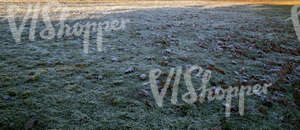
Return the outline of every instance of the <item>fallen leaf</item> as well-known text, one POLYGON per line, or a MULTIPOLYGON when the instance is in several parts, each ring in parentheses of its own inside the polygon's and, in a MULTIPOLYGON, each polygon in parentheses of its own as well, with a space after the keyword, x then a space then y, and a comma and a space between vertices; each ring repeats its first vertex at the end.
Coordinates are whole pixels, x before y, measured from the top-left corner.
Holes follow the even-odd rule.
POLYGON ((225 75, 225 72, 222 70, 218 68, 211 64, 208 66, 208 69, 217 71, 218 72, 224 75, 225 75))
POLYGON ((300 55, 300 48, 297 48, 296 50, 300 55))
POLYGON ((93 79, 93 75, 89 75, 88 74, 87 79, 93 79))
POLYGON ((286 97, 284 100, 283 98, 283 103, 284 105, 288 105, 289 103, 289 101, 286 97))
POLYGON ((170 46, 170 44, 165 40, 161 40, 160 43, 164 45, 170 46))
POLYGON ((168 62, 167 61, 163 61, 159 64, 162 66, 167 66, 168 64, 168 62))
POLYGON ((294 125, 298 124, 297 123, 297 120, 291 120, 291 124, 294 125))
POLYGON ((259 109, 259 113, 260 112, 264 114, 267 114, 267 110, 263 107, 259 107, 258 111, 259 109))
POLYGON ((184 57, 180 57, 179 59, 186 62, 187 60, 188 62, 188 60, 187 56, 182 56, 184 57))
POLYGON ((153 106, 150 101, 147 100, 145 103, 148 107, 152 107, 153 106))

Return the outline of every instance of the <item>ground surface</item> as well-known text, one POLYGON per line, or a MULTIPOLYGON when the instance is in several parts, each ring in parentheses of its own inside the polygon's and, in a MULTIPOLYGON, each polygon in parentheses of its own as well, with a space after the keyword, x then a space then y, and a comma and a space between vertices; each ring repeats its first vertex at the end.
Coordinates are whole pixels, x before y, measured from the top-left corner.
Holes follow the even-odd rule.
MULTIPOLYGON (((28 40, 30 22, 28 22, 22 37, 22 44, 15 43, 6 20, 1 20, 0 33, 0 61, 0 128, 85 128, 106 128, 115 129, 124 128, 147 129, 174 128, 179 129, 192 128, 196 129, 213 128, 226 128, 230 129, 243 128, 250 129, 259 128, 276 129, 274 128, 291 129, 300 128, 300 109, 295 105, 294 88, 299 87, 300 75, 300 54, 299 50, 300 44, 295 33, 292 22, 286 20, 290 15, 290 6, 254 5, 249 4, 229 3, 223 4, 211 2, 131 2, 129 3, 117 3, 67 4, 73 11, 73 19, 69 18, 66 23, 71 25, 79 21, 83 23, 88 22, 126 19, 130 20, 125 30, 103 32, 103 52, 97 52, 95 45, 97 35, 93 32, 89 53, 83 54, 82 38, 72 37, 57 38, 50 40, 44 40, 38 37, 34 42, 28 40), (155 103, 149 85, 143 85, 148 81, 139 79, 141 74, 148 74, 151 69, 158 68, 167 74, 171 67, 181 66, 186 67, 199 64, 203 68, 212 69, 212 78, 208 87, 220 86, 224 87, 232 85, 264 83, 270 83, 274 84, 267 95, 257 96, 247 96, 245 103, 246 111, 244 116, 240 116, 236 110, 237 99, 234 99, 234 106, 230 118, 225 118, 223 102, 219 101, 200 103, 189 105, 180 100, 178 106, 171 105, 170 98, 171 90, 165 98, 164 108, 159 108, 155 103), (125 73, 130 66, 134 68, 133 72, 125 73)), ((183 80, 181 80, 179 97, 187 91, 183 80)), ((5 16, 5 9, 7 4, 1 3, 1 16, 5 16)), ((38 25, 37 33, 46 26, 42 22, 38 25)), ((193 82, 195 87, 201 83, 195 76, 193 82)), ((160 83, 164 82, 166 78, 161 78, 160 83)), ((58 19, 53 18, 53 23, 58 19)))

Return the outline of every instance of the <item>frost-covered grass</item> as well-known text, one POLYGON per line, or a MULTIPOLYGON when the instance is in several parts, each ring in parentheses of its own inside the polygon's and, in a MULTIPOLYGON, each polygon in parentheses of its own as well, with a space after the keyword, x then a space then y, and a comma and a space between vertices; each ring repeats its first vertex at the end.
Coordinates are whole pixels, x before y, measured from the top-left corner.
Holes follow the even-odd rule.
MULTIPOLYGON (((233 129, 239 128, 254 129, 260 128, 273 129, 277 128, 288 129, 299 129, 300 119, 299 107, 295 105, 293 95, 294 88, 300 85, 299 53, 300 43, 297 38, 291 21, 285 21, 290 15, 290 6, 255 5, 238 3, 192 2, 133 2, 129 3, 120 3, 68 4, 69 7, 79 10, 72 16, 77 20, 69 19, 68 23, 111 20, 125 18, 130 20, 125 30, 112 32, 104 31, 104 52, 96 52, 95 41, 96 36, 93 32, 89 54, 84 54, 82 48, 82 38, 70 37, 48 40, 38 39, 33 42, 28 40, 29 23, 24 27, 28 30, 23 33, 22 44, 16 44, 12 37, 7 21, 0 22, 0 61, 0 128, 22 128, 30 126, 30 119, 34 122, 33 128, 59 128, 63 129, 78 128, 104 128, 117 129, 121 128, 150 129, 173 128, 180 129, 191 128, 198 129, 219 127, 233 129), (267 95, 246 97, 245 106, 245 116, 240 116, 236 110, 237 98, 233 99, 233 109, 230 118, 225 118, 224 107, 220 101, 200 103, 189 105, 180 100, 178 106, 170 105, 171 89, 165 99, 163 108, 156 107, 149 85, 144 85, 145 81, 138 78, 142 74, 148 74, 151 69, 158 68, 168 74, 170 68, 178 66, 187 67, 191 65, 198 65, 209 70, 211 64, 226 74, 219 73, 220 71, 212 70, 212 78, 208 87, 219 86, 238 86, 242 84, 270 83, 274 84, 267 95), (131 73, 124 73, 130 66, 136 69, 131 73), (105 15, 99 20, 98 16, 105 9, 112 9, 106 10, 105 15), (292 69, 286 73, 282 71, 292 69)), ((187 91, 184 81, 181 80, 179 98, 187 91)), ((199 87, 200 81, 195 76, 193 82, 195 87, 199 87)), ((41 31, 44 27, 41 20, 38 27, 41 31)), ((162 76, 161 83, 165 81, 166 77, 162 76)), ((1 9, 5 8, 6 4, 2 4, 1 9)))

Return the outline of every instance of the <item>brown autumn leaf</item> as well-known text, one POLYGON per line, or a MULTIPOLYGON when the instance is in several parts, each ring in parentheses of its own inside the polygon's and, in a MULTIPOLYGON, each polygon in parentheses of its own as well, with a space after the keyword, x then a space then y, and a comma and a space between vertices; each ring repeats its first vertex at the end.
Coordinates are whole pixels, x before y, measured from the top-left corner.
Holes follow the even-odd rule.
POLYGON ((244 61, 240 61, 239 64, 244 64, 244 61))
POLYGON ((296 68, 295 64, 292 62, 296 62, 294 61, 290 61, 285 65, 283 66, 279 73, 280 79, 281 82, 285 82, 284 78, 286 74, 290 73, 294 68, 296 68))
POLYGON ((76 66, 74 67, 86 67, 88 65, 84 63, 79 63, 74 65, 76 66))
POLYGON ((93 79, 95 77, 91 74, 87 76, 87 79, 93 79))
POLYGON ((284 101, 282 101, 284 105, 288 105, 289 104, 289 100, 286 98, 284 99, 282 100, 284 101))
POLYGON ((265 64, 276 66, 281 66, 283 64, 276 62, 270 61, 265 64))
POLYGON ((258 111, 259 109, 259 113, 260 112, 264 114, 267 114, 267 110, 263 107, 259 107, 258 111))
POLYGON ((159 64, 162 66, 167 66, 168 64, 168 62, 167 61, 163 61, 159 64))
POLYGON ((280 76, 280 77, 279 81, 283 83, 287 82, 286 81, 283 76, 280 76))
POLYGON ((291 124, 294 125, 298 124, 297 123, 297 120, 291 120, 291 124))
POLYGON ((222 54, 216 54, 215 57, 218 58, 222 56, 222 54))
POLYGON ((298 53, 299 55, 300 53, 300 48, 297 48, 296 50, 298 53))
POLYGON ((153 106, 150 101, 146 100, 145 104, 149 107, 152 107, 153 106))
POLYGON ((165 72, 161 73, 160 77, 161 76, 164 77, 168 77, 169 74, 167 73, 163 73, 165 72))
POLYGON ((179 57, 179 59, 186 62, 187 60, 188 62, 188 60, 187 56, 182 56, 184 57, 179 57))
POLYGON ((224 75, 225 75, 225 72, 222 70, 218 68, 211 64, 209 64, 208 69, 217 71, 218 72, 224 75))
POLYGON ((225 81, 224 80, 220 80, 218 83, 218 84, 225 85, 225 81))
POLYGON ((166 40, 161 40, 160 43, 164 45, 170 46, 170 42, 169 44, 166 40))

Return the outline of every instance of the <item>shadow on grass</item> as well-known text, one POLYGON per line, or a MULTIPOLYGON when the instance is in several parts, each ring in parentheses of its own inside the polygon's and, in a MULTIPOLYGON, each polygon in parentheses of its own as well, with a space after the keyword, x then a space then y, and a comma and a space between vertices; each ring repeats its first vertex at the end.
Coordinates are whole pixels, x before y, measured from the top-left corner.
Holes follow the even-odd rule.
MULTIPOLYGON (((204 5, 181 8, 165 8, 145 9, 133 8, 116 10, 120 11, 131 11, 120 13, 116 12, 105 16, 100 19, 94 18, 88 19, 66 20, 66 24, 73 25, 78 22, 83 23, 126 19, 130 20, 125 30, 117 31, 103 31, 103 52, 97 52, 95 43, 97 37, 96 32, 91 34, 90 47, 90 54, 84 54, 82 48, 83 38, 71 36, 59 39, 43 40, 37 34, 37 41, 28 41, 30 22, 27 23, 25 31, 22 36, 22 44, 15 44, 7 24, 3 23, 0 29, 1 33, 0 39, 1 43, 1 82, 0 93, 2 97, 9 96, 9 100, 1 97, 1 118, 0 123, 2 128, 23 128, 27 121, 33 119, 37 121, 33 128, 98 128, 120 129, 118 128, 153 129, 169 128, 180 129, 192 129, 221 127, 225 129, 252 128, 271 129, 275 128, 292 129, 299 128, 299 110, 293 106, 292 87, 288 86, 299 83, 299 72, 291 71, 285 84, 278 82, 278 69, 293 60, 297 60, 299 53, 287 53, 300 46, 291 23, 283 20, 290 16, 288 9, 292 6, 239 5, 224 7, 208 8, 204 5), (241 117, 236 110, 238 100, 234 98, 232 114, 230 118, 225 118, 224 108, 221 102, 205 102, 204 104, 196 103, 192 105, 188 105, 181 101, 181 95, 187 91, 184 82, 180 83, 179 105, 170 105, 171 91, 170 89, 164 101, 164 108, 157 108, 149 86, 144 86, 139 77, 140 74, 147 74, 152 68, 161 68, 166 74, 171 67, 195 65, 196 64, 206 68, 209 64, 213 64, 225 72, 223 75, 213 70, 213 76, 208 87, 237 85, 245 81, 253 83, 270 82, 285 88, 285 92, 271 92, 267 95, 246 97, 245 105, 246 109, 245 116, 241 117), (125 70, 132 65, 135 69, 134 73, 124 74, 125 70), (274 46, 278 45, 286 51, 278 52, 274 46), (289 99, 287 105, 282 104, 283 99, 289 99), (36 80, 29 78, 38 73, 36 80), (163 61, 167 61, 167 65, 161 65, 163 61), (99 80, 99 74, 104 78, 99 80), (279 64, 270 64, 275 61, 279 64), (270 97, 277 96, 276 100, 270 97), (272 105, 263 105, 269 104, 270 100, 272 105)), ((46 27, 42 21, 38 21, 37 32, 46 27)), ((199 87, 200 81, 193 78, 194 87, 199 87)), ((162 77, 158 81, 163 84, 166 77, 162 77)), ((99 16, 98 12, 89 15, 99 16)), ((59 21, 52 21, 53 26, 59 21)))

